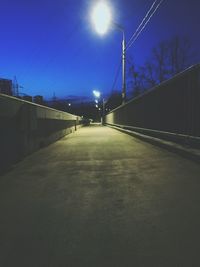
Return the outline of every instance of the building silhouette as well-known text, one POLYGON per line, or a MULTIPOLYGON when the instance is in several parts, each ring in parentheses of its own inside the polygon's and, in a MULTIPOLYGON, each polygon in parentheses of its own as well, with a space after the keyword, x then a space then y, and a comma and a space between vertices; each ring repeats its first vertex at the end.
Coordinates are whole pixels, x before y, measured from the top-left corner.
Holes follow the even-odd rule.
POLYGON ((0 78, 0 93, 5 94, 12 96, 13 95, 12 88, 12 80, 0 78))

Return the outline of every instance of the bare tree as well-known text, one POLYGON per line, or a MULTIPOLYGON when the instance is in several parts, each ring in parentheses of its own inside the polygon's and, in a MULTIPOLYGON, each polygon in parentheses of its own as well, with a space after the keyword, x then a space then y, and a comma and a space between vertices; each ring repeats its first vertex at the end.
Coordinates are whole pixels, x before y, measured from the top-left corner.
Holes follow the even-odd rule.
POLYGON ((144 65, 137 68, 130 57, 128 61, 129 65, 129 84, 131 84, 132 96, 134 97, 144 92, 144 90, 151 88, 160 83, 172 77, 183 70, 190 66, 194 61, 194 52, 192 51, 192 47, 188 38, 176 36, 169 40, 160 42, 156 47, 152 49, 152 53, 150 58, 146 61, 144 65))
POLYGON ((131 93, 132 97, 136 97, 142 93, 143 93, 144 89, 144 75, 139 67, 138 70, 132 60, 133 59, 129 59, 129 68, 128 72, 129 82, 129 86, 131 93))
POLYGON ((150 63, 154 65, 155 77, 156 81, 159 83, 175 75, 190 66, 192 63, 193 58, 192 53, 192 48, 190 42, 188 38, 184 37, 175 36, 168 41, 164 41, 158 44, 158 46, 153 49, 153 55, 150 63))
POLYGON ((152 63, 148 62, 146 62, 143 67, 140 67, 140 73, 142 84, 142 86, 144 90, 152 87, 156 85, 156 80, 154 72, 154 67, 152 63))
POLYGON ((169 63, 170 75, 172 76, 178 73, 188 67, 189 67, 190 64, 192 64, 193 58, 193 53, 192 49, 191 44, 188 38, 181 38, 177 36, 174 37, 174 38, 170 40, 168 44, 169 48, 169 63))
POLYGON ((110 95, 107 100, 105 105, 106 111, 109 111, 119 106, 120 104, 121 106, 122 100, 122 96, 120 91, 114 90, 110 93, 110 95))

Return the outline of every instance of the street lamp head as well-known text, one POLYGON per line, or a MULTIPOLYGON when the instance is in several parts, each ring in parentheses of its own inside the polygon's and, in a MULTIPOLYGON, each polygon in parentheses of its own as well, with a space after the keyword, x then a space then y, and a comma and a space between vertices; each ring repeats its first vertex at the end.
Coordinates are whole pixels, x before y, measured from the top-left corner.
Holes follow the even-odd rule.
POLYGON ((95 90, 93 90, 93 93, 96 98, 99 98, 101 94, 99 91, 95 90))
POLYGON ((100 0, 94 8, 93 7, 92 14, 92 21, 95 28, 97 32, 101 35, 105 34, 108 30, 109 27, 111 23, 111 11, 108 4, 105 1, 101 0, 100 0))

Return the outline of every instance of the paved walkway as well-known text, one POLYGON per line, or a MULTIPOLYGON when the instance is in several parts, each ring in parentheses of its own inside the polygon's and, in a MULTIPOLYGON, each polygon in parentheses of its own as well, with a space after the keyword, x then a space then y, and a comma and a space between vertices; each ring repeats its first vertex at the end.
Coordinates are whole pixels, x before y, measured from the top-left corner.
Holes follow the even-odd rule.
POLYGON ((100 126, 83 128, 50 146, 43 149, 26 158, 8 173, 0 178, 0 267, 6 267, 128 267, 138 267, 143 266, 164 267, 200 266, 200 168, 198 164, 112 129, 100 126))

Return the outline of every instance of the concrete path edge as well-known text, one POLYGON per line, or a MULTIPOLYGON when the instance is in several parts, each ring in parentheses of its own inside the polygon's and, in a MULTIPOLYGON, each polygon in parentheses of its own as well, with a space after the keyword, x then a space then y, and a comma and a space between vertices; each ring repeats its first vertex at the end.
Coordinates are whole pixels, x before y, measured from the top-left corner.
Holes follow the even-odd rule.
POLYGON ((196 161, 194 162, 200 163, 200 150, 188 147, 169 141, 168 141, 158 138, 143 134, 133 131, 125 129, 112 125, 105 125, 107 126, 120 131, 124 133, 128 134, 144 141, 163 148, 171 152, 177 153, 185 158, 192 160, 196 161))

